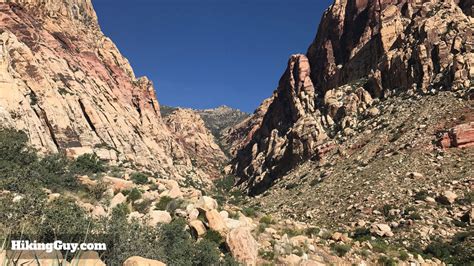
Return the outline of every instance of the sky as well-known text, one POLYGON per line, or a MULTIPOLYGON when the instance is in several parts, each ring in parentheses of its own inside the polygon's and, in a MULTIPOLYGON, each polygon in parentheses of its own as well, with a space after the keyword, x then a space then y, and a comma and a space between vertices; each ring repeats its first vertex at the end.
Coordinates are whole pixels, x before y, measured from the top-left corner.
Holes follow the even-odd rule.
POLYGON ((289 56, 296 53, 306 53, 307 49, 315 37, 322 14, 333 0, 132 0, 93 0, 102 30, 118 47, 129 60, 137 76, 146 76, 153 81, 160 104, 165 105, 202 109, 226 105, 250 113, 277 88, 278 82, 286 67, 289 56))

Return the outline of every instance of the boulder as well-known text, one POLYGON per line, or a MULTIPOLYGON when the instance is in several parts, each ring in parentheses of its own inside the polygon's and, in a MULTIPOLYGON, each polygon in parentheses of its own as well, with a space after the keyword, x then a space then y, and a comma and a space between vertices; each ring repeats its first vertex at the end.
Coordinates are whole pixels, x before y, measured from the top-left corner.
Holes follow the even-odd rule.
POLYGON ((109 208, 111 210, 116 207, 116 206, 126 202, 127 200, 127 198, 121 193, 117 193, 112 199, 110 203, 109 208))
POLYGON ((212 210, 206 211, 205 216, 206 214, 206 219, 208 223, 209 228, 218 232, 222 234, 223 236, 227 232, 227 228, 223 218, 221 216, 217 210, 213 209, 212 210))
POLYGON ((226 238, 226 242, 233 257, 239 262, 249 266, 255 266, 257 262, 258 252, 258 244, 252 235, 249 228, 245 227, 241 227, 230 231, 226 238))
POLYGON ((190 228, 195 232, 196 236, 200 237, 204 235, 206 233, 206 229, 202 221, 198 220, 194 220, 189 223, 190 228))
POLYGON ((156 211, 150 211, 149 215, 150 217, 149 223, 148 221, 149 226, 155 226, 158 224, 167 224, 171 222, 172 220, 172 218, 170 214, 166 211, 158 211, 154 210, 156 211))
POLYGON ((382 237, 387 236, 385 237, 390 237, 394 235, 389 225, 385 224, 380 224, 380 223, 378 224, 373 224, 371 227, 370 232, 375 235, 382 237))
POLYGON ((106 217, 107 215, 107 213, 103 207, 99 205, 100 206, 95 206, 91 213, 91 215, 95 218, 99 218, 106 217))
POLYGON ((157 183, 161 183, 165 185, 166 189, 163 193, 160 194, 161 198, 163 196, 167 196, 173 198, 179 198, 183 197, 183 194, 180 188, 178 183, 174 180, 159 179, 157 183))
POLYGON ((134 187, 134 183, 131 181, 129 181, 122 179, 108 176, 104 176, 106 177, 103 177, 103 181, 111 185, 113 189, 115 192, 119 192, 125 190, 129 190, 133 188, 134 187))
POLYGON ((448 190, 443 192, 436 198, 436 201, 442 204, 446 205, 450 205, 454 203, 458 196, 453 192, 448 190))
POLYGON ((195 206, 196 208, 200 208, 207 211, 208 210, 218 209, 218 205, 217 201, 210 197, 206 196, 202 196, 196 203, 195 206))
POLYGON ((147 259, 142 257, 136 256, 135 256, 127 259, 123 264, 123 266, 166 266, 166 264, 156 260, 147 259))

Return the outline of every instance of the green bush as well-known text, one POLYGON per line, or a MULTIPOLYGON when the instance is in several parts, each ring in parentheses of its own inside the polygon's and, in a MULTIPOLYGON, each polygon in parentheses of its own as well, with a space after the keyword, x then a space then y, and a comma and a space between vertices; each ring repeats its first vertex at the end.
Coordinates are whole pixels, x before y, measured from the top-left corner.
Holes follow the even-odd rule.
POLYGON ((361 241, 365 241, 370 240, 371 236, 370 230, 368 228, 362 227, 357 227, 353 233, 353 238, 356 240, 361 241))
POLYGON ((243 214, 248 217, 255 217, 256 215, 256 211, 255 209, 250 207, 245 207, 247 208, 243 208, 242 211, 243 214))
POLYGON ((168 206, 173 200, 174 199, 168 196, 162 196, 164 197, 160 197, 159 201, 155 204, 155 208, 158 210, 163 210, 161 211, 167 210, 168 206))
POLYGON ((469 265, 474 259, 474 231, 469 231, 456 234, 450 241, 446 241, 441 239, 436 239, 432 242, 425 248, 424 253, 429 256, 433 256, 444 261, 444 262, 448 264, 459 265, 469 265))
POLYGON ((414 197, 416 199, 414 200, 419 200, 424 201, 429 195, 427 191, 421 191, 417 193, 416 193, 414 197))
POLYGON ((133 206, 134 210, 140 212, 138 213, 146 214, 148 213, 151 207, 152 201, 150 200, 143 200, 141 201, 133 204, 133 206))
POLYGON ((400 251, 399 255, 399 259, 402 261, 407 261, 409 258, 409 256, 407 252, 403 250, 401 251, 400 251))
POLYGON ((39 224, 39 235, 42 236, 42 241, 51 242, 57 239, 67 242, 71 242, 78 241, 81 237, 91 230, 90 226, 91 222, 83 209, 76 205, 74 201, 70 199, 66 199, 61 197, 47 205, 43 213, 40 226, 39 224), (65 239, 66 237, 70 239, 65 239))
POLYGON ((205 233, 206 234, 202 237, 205 239, 215 243, 215 244, 220 245, 224 242, 224 240, 220 233, 214 230, 210 229, 205 233))
POLYGON ((320 231, 320 229, 316 227, 310 227, 305 230, 305 235, 310 236, 308 237, 312 237, 318 235, 320 231))
POLYGON ((260 223, 269 224, 274 224, 275 222, 271 216, 267 215, 260 218, 260 223))
POLYGON ((130 175, 132 176, 130 176, 133 182, 140 185, 143 185, 148 183, 148 176, 143 173, 139 172, 135 172, 130 175))
POLYGON ((332 248, 338 256, 342 257, 346 254, 351 250, 351 246, 346 244, 341 244, 337 243, 332 245, 332 248))
POLYGON ((142 194, 140 190, 137 188, 132 188, 127 194, 127 199, 129 202, 133 202, 141 198, 142 194))
POLYGON ((197 243, 194 248, 193 265, 200 265, 204 266, 211 265, 216 265, 219 263, 220 259, 220 253, 218 249, 218 247, 215 242, 205 239, 203 239, 198 242, 197 243))
POLYGON ((96 154, 86 154, 79 156, 74 162, 72 168, 75 173, 82 174, 94 174, 101 173, 106 171, 106 168, 103 162, 98 158, 96 154))
POLYGON ((98 201, 102 199, 105 193, 108 189, 108 184, 102 180, 99 180, 96 185, 93 186, 89 188, 89 192, 93 199, 98 201))

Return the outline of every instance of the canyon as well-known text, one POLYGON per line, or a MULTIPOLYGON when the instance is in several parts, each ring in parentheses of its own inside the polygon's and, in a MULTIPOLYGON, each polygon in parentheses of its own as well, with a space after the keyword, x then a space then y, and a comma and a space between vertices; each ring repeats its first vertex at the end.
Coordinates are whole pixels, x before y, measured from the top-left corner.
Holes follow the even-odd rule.
MULTIPOLYGON (((172 225, 181 218, 196 244, 211 239, 219 245, 217 261, 228 256, 245 265, 319 265, 357 263, 435 265, 472 261, 473 219, 474 109, 474 29, 473 4, 471 0, 336 0, 324 13, 314 40, 305 54, 292 54, 275 90, 251 115, 222 105, 216 109, 198 110, 160 105, 152 81, 145 77, 136 77, 131 66, 112 41, 102 33, 91 0, 1 0, 0 6, 0 128, 24 131, 28 144, 40 157, 61 154, 76 164, 85 158, 108 168, 97 167, 98 172, 77 174, 78 190, 56 192, 45 186, 49 204, 55 199, 69 197, 94 218, 111 218, 118 205, 127 209, 126 220, 161 228, 161 224, 172 225), (96 201, 82 195, 83 191, 101 194, 96 201)), ((152 257, 145 259, 131 252, 122 265, 164 265, 147 259, 161 259, 170 265, 178 263, 162 254, 149 253, 152 257)), ((23 201, 25 192, 1 183, 0 199, 23 201)), ((103 263, 96 253, 96 262, 103 263)))

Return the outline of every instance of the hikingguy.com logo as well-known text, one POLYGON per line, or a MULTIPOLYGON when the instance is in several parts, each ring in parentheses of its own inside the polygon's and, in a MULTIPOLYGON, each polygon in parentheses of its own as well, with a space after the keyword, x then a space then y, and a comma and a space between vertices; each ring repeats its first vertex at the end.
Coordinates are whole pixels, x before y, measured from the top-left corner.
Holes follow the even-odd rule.
POLYGON ((11 240, 11 251, 43 251, 48 253, 52 253, 54 251, 65 251, 73 253, 80 251, 104 251, 108 248, 105 243, 65 243, 59 240, 55 241, 51 243, 40 243, 36 241, 22 240, 11 240))

